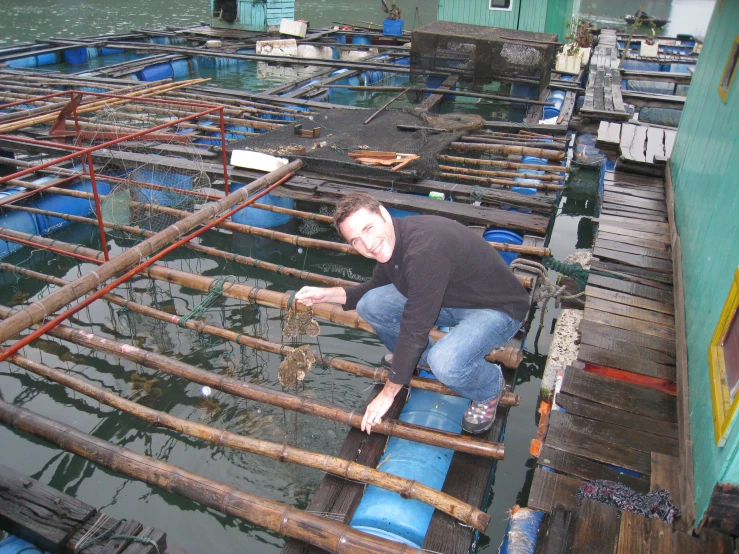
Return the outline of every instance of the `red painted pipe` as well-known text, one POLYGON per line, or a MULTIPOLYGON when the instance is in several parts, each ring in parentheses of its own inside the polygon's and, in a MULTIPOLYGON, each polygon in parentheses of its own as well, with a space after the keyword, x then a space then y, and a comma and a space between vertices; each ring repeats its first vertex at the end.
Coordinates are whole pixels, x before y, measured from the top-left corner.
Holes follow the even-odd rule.
POLYGON ((110 284, 99 290, 42 326, 34 332, 17 342, 12 346, 0 352, 0 361, 4 360, 70 317, 83 309, 97 299, 103 296, 145 269, 172 251, 200 235, 269 192, 292 177, 294 173, 290 172, 279 180, 237 206, 228 211, 196 231, 180 239, 148 260, 133 268, 110 284))

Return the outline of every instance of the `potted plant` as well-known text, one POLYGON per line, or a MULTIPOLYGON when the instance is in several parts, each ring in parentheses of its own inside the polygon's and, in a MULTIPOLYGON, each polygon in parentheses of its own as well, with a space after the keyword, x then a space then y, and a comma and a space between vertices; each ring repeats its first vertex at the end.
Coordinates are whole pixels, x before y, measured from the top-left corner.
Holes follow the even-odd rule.
POLYGON ((382 0, 382 9, 387 15, 383 23, 383 34, 390 36, 402 36, 403 32, 403 25, 404 23, 402 10, 397 6, 395 0, 392 0, 391 6, 389 8, 385 0, 382 0))
POLYGON ((588 64, 589 61, 594 38, 592 33, 593 27, 590 21, 590 16, 589 14, 586 20, 579 19, 577 23, 577 27, 575 35, 575 40, 580 48, 581 60, 581 64, 588 64))
POLYGON ((563 47, 562 52, 557 54, 555 70, 562 73, 575 74, 579 74, 582 61, 580 46, 577 41, 577 26, 573 21, 566 24, 567 31, 565 38, 566 43, 563 47))
POLYGON ((659 43, 656 37, 656 26, 654 22, 650 20, 648 33, 646 38, 641 41, 640 54, 643 57, 657 57, 659 53, 659 43))

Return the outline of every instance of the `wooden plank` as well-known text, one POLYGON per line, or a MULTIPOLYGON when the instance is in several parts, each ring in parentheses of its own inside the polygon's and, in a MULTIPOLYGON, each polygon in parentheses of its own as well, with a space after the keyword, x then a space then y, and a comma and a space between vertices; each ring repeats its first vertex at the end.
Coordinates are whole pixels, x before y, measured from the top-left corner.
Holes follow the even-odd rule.
POLYGON ((572 534, 569 530, 572 512, 557 505, 550 513, 546 514, 539 530, 534 554, 568 554, 571 547, 572 534))
POLYGON ((645 162, 646 160, 645 153, 646 149, 647 131, 645 127, 641 126, 635 126, 634 136, 630 146, 628 159, 640 162, 645 162))
POLYGON ((646 321, 603 311, 594 309, 586 304, 583 319, 587 321, 608 325, 619 328, 665 339, 674 342, 674 329, 646 321))
POLYGON ((588 498, 584 498, 581 505, 574 512, 574 527, 571 554, 613 554, 617 545, 620 528, 619 512, 617 508, 588 498))
MULTIPOLYGON (((675 366, 675 357, 647 347, 638 346, 631 342, 612 339, 606 336, 599 334, 598 331, 592 329, 593 324, 587 324, 581 327, 580 336, 581 344, 586 344, 600 349, 627 356, 664 365, 675 366)), ((639 336, 647 338, 646 334, 639 336)))
POLYGON ((646 130, 647 138, 645 159, 647 163, 654 163, 654 156, 665 156, 664 141, 664 137, 665 135, 664 130, 649 126, 646 130))
POLYGON ((709 529, 701 529, 700 535, 704 554, 734 554, 735 550, 733 538, 726 534, 709 529))
POLYGON ((669 236, 669 227, 667 223, 647 223, 633 222, 626 218, 622 218, 614 216, 600 218, 603 222, 613 226, 639 230, 655 234, 659 234, 669 236))
POLYGON ((735 535, 739 535, 739 486, 729 483, 718 482, 715 486, 704 515, 703 526, 708 529, 714 529, 724 533, 735 535))
POLYGON ((667 454, 658 452, 652 452, 651 459, 650 490, 654 491, 663 490, 667 490, 671 495, 671 501, 680 508, 680 500, 681 496, 679 478, 679 466, 677 456, 667 454))
POLYGON ((620 532, 616 554, 672 554, 672 525, 653 519, 649 519, 643 516, 627 511, 622 511, 621 516, 620 532))
POLYGON ((554 508, 558 504, 568 509, 574 509, 577 505, 577 497, 581 484, 581 480, 548 471, 538 468, 535 470, 529 495, 528 507, 534 509, 546 512, 551 512, 554 508))
POLYGON ((62 552, 71 536, 98 512, 95 508, 28 477, 4 465, 0 465, 0 527, 10 533, 36 545, 43 550, 62 552))
POLYGON ((593 285, 586 285, 586 296, 634 307, 661 313, 666 315, 673 316, 674 312, 674 305, 655 301, 633 295, 601 288, 593 285))
POLYGON ((591 373, 569 366, 565 373, 561 388, 561 392, 633 413, 674 423, 677 421, 675 397, 655 389, 632 384, 591 373))
MULTIPOLYGON (((675 341, 641 333, 637 331, 627 330, 607 324, 602 324, 584 319, 585 323, 580 323, 580 331, 583 336, 589 333, 598 333, 605 339, 617 340, 627 342, 637 347, 655 350, 673 358, 675 357, 675 341)), ((588 343, 593 344, 590 340, 588 343)))
POLYGON ((634 476, 609 466, 584 457, 578 456, 565 451, 552 448, 545 443, 538 458, 539 465, 554 469, 558 472, 567 474, 580 479, 588 480, 605 479, 619 482, 638 492, 644 493, 649 492, 649 482, 644 478, 634 476))
POLYGON ((710 551, 705 551, 701 542, 697 537, 690 536, 683 532, 677 532, 673 533, 673 547, 672 554, 711 554, 710 551))
POLYGON ((617 291, 631 295, 646 298, 664 304, 673 304, 673 295, 672 291, 648 286, 591 273, 588 280, 588 284, 603 289, 608 289, 617 291))
POLYGON ((635 139, 635 135, 637 126, 636 125, 624 123, 621 127, 621 131, 620 146, 621 154, 624 158, 633 160, 631 148, 635 139))
POLYGON ((150 542, 142 542, 132 541, 126 549, 120 554, 159 554, 165 552, 167 547, 166 540, 166 534, 160 530, 150 526, 145 526, 141 531, 138 538, 143 539, 149 539, 150 542))
POLYGON ((597 141, 600 142, 616 146, 620 143, 621 129, 621 124, 613 122, 601 121, 599 127, 597 141))
POLYGON ((604 109, 607 111, 614 111, 613 88, 612 76, 611 73, 610 68, 604 69, 604 82, 603 86, 604 94, 604 109))
POLYGON ((672 273, 672 262, 669 260, 651 257, 652 256, 634 254, 617 250, 610 249, 596 245, 592 254, 598 258, 614 261, 638 268, 644 268, 667 273, 672 273))
MULTIPOLYGON (((136 520, 128 520, 118 527, 116 529, 115 534, 118 535, 131 537, 138 536, 145 526, 136 520)), ((105 554, 121 554, 128 546, 131 542, 131 538, 115 539, 111 538, 104 545, 102 553, 105 554)))
POLYGON ((624 316, 659 325, 665 327, 667 332, 671 332, 672 336, 670 338, 674 337, 674 318, 672 315, 656 312, 649 309, 645 309, 600 298, 596 296, 587 297, 586 303, 586 307, 610 313, 624 316))
POLYGON ((632 187, 622 186, 611 184, 613 182, 604 182, 604 192, 619 194, 625 196, 633 196, 646 199, 664 201, 665 196, 663 191, 652 189, 644 189, 632 187))
POLYGON ((607 180, 621 183, 637 185, 644 185, 659 186, 662 190, 664 186, 664 179, 661 177, 653 177, 617 171, 606 171, 605 178, 607 180))
POLYGON ((670 158, 673 150, 676 138, 677 132, 672 130, 665 130, 664 137, 665 157, 670 158))
POLYGON ((559 411, 553 411, 550 415, 550 425, 554 422, 562 422, 567 428, 585 434, 596 436, 600 439, 614 444, 643 452, 650 458, 650 473, 651 469, 651 452, 657 452, 669 455, 676 455, 678 443, 675 438, 662 436, 649 432, 627 427, 622 425, 584 417, 559 411))
POLYGON ((664 242, 613 233, 612 233, 602 228, 598 232, 597 237, 606 240, 623 244, 627 244, 664 252, 669 253, 670 251, 669 245, 664 242))
POLYGON ((671 261, 672 257, 670 253, 664 250, 643 247, 631 244, 627 242, 623 242, 615 240, 609 240, 602 238, 600 235, 596 240, 596 246, 609 250, 620 251, 626 253, 671 261))
POLYGON ((612 95, 614 107, 614 111, 618 113, 623 113, 628 116, 626 113, 621 91, 621 82, 620 75, 617 68, 611 68, 612 78, 612 95))
POLYGON ((617 204, 610 202, 604 202, 602 206, 602 215, 626 217, 635 220, 641 220, 647 222, 665 222, 666 216, 652 210, 639 208, 617 204))
POLYGON ((546 438, 546 445, 552 448, 565 451, 575 455, 608 464, 635 471, 643 475, 649 475, 651 468, 649 454, 623 445, 615 443, 589 431, 583 431, 573 425, 574 418, 570 417, 566 414, 562 414, 563 417, 555 417, 559 412, 552 412, 548 430, 546 438))
POLYGON ((609 202, 620 203, 627 205, 666 213, 666 207, 663 199, 653 200, 654 199, 643 198, 633 195, 624 194, 607 190, 604 191, 604 200, 609 202))
POLYGON ((578 359, 588 363, 619 369, 659 379, 675 382, 676 378, 676 371, 674 366, 662 364, 636 357, 628 356, 624 354, 610 350, 606 350, 587 344, 581 344, 578 359))
POLYGON ((678 438, 678 427, 675 423, 637 414, 564 393, 558 393, 555 402, 569 413, 594 420, 601 421, 655 435, 668 437, 674 440, 678 438))
POLYGON ((665 272, 659 272, 618 263, 601 260, 594 258, 591 264, 591 271, 592 269, 610 274, 608 276, 649 286, 668 290, 672 290, 672 275, 665 272))

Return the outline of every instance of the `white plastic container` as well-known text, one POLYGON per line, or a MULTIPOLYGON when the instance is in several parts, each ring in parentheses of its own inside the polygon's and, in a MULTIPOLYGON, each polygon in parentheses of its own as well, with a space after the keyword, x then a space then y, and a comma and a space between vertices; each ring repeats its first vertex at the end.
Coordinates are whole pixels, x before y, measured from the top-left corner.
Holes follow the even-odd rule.
POLYGON ((259 55, 275 56, 296 57, 298 56, 298 47, 295 39, 281 39, 277 40, 256 41, 256 54, 259 55))
POLYGON ((656 40, 655 43, 650 45, 644 40, 642 40, 640 50, 640 56, 645 57, 657 57, 659 53, 659 44, 656 40))
POLYGON ((231 160, 231 165, 238 167, 257 170, 267 172, 273 171, 289 163, 289 159, 281 158, 258 152, 243 150, 233 150, 231 160))
POLYGON ((302 38, 306 37, 307 29, 307 23, 303 21, 297 21, 286 19, 282 19, 280 25, 279 30, 280 34, 284 34, 292 36, 296 36, 302 38))

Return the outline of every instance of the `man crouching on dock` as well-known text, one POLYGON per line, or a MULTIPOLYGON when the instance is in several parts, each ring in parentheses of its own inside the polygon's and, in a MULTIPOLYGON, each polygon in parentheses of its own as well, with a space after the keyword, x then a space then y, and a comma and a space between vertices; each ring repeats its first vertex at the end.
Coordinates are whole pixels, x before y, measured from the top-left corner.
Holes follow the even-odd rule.
POLYGON ((323 302, 341 303, 347 310, 356 309, 360 316, 371 325, 387 348, 394 353, 387 381, 379 395, 368 405, 360 428, 370 434, 372 426, 380 423, 400 389, 409 382, 417 365, 426 365, 441 382, 471 402, 463 418, 462 429, 475 435, 492 428, 499 401, 504 391, 504 381, 500 367, 485 360, 484 356, 492 350, 505 344, 518 330, 528 310, 528 294, 502 258, 484 239, 457 222, 442 217, 425 215, 394 219, 378 201, 365 192, 342 197, 334 212, 334 224, 341 235, 362 255, 378 262, 369 281, 355 286, 326 288, 304 287, 296 293, 296 299, 307 306, 323 302), (428 337, 433 325, 452 327, 448 334, 435 343, 428 337))

